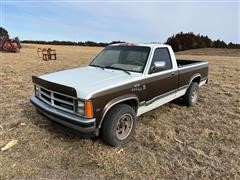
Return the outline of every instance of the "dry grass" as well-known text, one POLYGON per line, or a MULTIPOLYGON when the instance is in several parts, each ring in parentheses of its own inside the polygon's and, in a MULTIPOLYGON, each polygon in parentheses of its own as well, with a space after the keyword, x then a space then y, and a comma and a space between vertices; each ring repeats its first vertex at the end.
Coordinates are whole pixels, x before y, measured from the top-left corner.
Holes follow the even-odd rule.
POLYGON ((212 56, 223 56, 236 57, 240 57, 240 50, 238 49, 229 49, 213 48, 201 48, 203 49, 199 49, 187 50, 176 53, 179 55, 201 55, 205 56, 203 55, 212 56))
POLYGON ((25 45, 19 54, 1 53, 0 100, 0 125, 4 128, 0 129, 0 148, 13 139, 18 140, 18 144, 6 151, 0 153, 0 179, 37 179, 41 178, 58 179, 75 178, 86 179, 127 179, 131 178, 138 179, 177 178, 181 179, 185 178, 192 179, 198 178, 209 179, 227 178, 232 179, 240 179, 240 87, 239 82, 240 70, 239 49, 234 53, 230 50, 220 50, 224 53, 212 52, 208 55, 209 50, 192 51, 187 51, 187 56, 179 52, 178 58, 193 59, 203 59, 209 61, 210 70, 209 79, 209 84, 201 89, 199 101, 195 107, 188 108, 182 105, 180 101, 169 103, 140 117, 138 123, 135 136, 131 142, 125 146, 117 148, 113 148, 104 144, 98 139, 82 139, 73 134, 65 133, 41 116, 37 114, 29 102, 29 98, 33 93, 31 75, 38 75, 70 68, 86 65, 94 55, 101 50, 100 48, 56 46, 58 56, 58 60, 45 62, 38 59, 36 51, 37 45, 25 45), (230 51, 231 57, 226 56, 230 51))

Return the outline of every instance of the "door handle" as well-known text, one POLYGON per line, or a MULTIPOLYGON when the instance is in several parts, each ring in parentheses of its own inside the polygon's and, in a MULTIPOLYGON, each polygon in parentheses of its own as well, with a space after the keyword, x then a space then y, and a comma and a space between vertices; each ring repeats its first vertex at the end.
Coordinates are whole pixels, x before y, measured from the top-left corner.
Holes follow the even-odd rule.
POLYGON ((175 76, 175 72, 171 72, 172 77, 174 74, 175 76))

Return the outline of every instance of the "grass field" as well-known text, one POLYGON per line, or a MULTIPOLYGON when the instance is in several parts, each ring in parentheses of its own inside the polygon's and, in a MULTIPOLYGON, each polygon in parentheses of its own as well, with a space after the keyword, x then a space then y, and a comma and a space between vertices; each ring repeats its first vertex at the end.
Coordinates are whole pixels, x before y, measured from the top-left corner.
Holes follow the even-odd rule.
POLYGON ((42 178, 57 179, 130 179, 156 179, 160 178, 167 179, 194 179, 198 178, 207 179, 240 179, 240 54, 240 50, 222 49, 202 49, 183 52, 178 53, 178 58, 204 60, 209 61, 209 84, 201 88, 199 101, 195 107, 186 107, 179 101, 169 103, 139 117, 135 135, 130 143, 121 147, 115 148, 105 145, 100 139, 83 139, 73 134, 66 133, 58 128, 44 117, 36 113, 29 101, 30 96, 34 94, 30 76, 43 74, 86 65, 102 48, 59 46, 53 46, 57 51, 58 60, 54 61, 43 61, 37 56, 36 49, 41 46, 25 44, 20 53, 0 53, 0 60, 1 69, 0 74, 0 148, 12 140, 18 140, 18 143, 7 151, 0 152, 0 179, 38 179, 42 178))

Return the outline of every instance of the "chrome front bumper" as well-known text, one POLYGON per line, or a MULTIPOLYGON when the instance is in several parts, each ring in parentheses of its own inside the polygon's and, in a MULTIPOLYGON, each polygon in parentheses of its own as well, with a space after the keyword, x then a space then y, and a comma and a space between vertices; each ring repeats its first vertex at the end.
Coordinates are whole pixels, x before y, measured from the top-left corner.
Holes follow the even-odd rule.
POLYGON ((96 119, 87 119, 76 115, 71 113, 65 112, 59 109, 54 108, 46 103, 38 99, 37 97, 33 96, 32 96, 30 100, 31 103, 42 113, 50 119, 62 125, 76 130, 80 132, 87 133, 93 133, 98 136, 98 132, 96 128, 96 119))

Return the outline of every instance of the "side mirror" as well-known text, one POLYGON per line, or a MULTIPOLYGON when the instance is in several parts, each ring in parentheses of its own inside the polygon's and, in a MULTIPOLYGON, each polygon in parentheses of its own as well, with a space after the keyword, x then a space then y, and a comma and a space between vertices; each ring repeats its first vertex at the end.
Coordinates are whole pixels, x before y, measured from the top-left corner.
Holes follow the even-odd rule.
POLYGON ((155 62, 154 63, 154 64, 151 68, 151 73, 162 70, 166 67, 166 62, 162 61, 157 61, 155 62))

